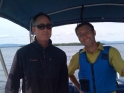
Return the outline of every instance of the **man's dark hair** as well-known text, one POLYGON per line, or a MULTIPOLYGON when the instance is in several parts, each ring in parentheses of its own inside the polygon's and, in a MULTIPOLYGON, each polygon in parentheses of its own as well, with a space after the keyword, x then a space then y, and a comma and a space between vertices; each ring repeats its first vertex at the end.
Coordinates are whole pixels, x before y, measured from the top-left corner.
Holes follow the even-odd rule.
POLYGON ((46 16, 50 21, 51 23, 51 19, 47 14, 43 13, 39 13, 33 17, 32 22, 32 26, 35 24, 36 20, 39 16, 46 16))
POLYGON ((82 26, 87 25, 92 29, 90 30, 94 31, 94 26, 88 22, 85 22, 78 24, 76 28, 75 29, 76 35, 77 33, 78 28, 82 27, 82 26))

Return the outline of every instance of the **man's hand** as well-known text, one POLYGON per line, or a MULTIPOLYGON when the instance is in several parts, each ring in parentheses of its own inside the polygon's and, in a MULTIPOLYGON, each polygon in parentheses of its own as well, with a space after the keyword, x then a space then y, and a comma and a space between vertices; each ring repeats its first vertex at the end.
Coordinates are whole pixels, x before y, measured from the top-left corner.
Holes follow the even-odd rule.
POLYGON ((124 73, 124 67, 122 70, 122 73, 124 73))
POLYGON ((80 93, 80 85, 75 76, 73 75, 69 75, 69 77, 72 82, 75 86, 80 93))
POLYGON ((80 89, 80 93, 83 93, 85 92, 82 92, 80 89))

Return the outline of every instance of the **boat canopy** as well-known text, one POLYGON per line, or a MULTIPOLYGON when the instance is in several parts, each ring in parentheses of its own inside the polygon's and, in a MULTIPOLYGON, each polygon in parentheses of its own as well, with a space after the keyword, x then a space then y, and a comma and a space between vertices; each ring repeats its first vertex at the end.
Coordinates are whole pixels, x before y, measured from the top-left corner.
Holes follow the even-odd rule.
POLYGON ((29 30, 29 27, 32 17, 37 14, 41 12, 48 14, 51 18, 53 23, 53 26, 57 26, 70 24, 79 23, 83 21, 94 22, 124 22, 124 0, 0 0, 0 17, 6 18, 7 19, 29 30))

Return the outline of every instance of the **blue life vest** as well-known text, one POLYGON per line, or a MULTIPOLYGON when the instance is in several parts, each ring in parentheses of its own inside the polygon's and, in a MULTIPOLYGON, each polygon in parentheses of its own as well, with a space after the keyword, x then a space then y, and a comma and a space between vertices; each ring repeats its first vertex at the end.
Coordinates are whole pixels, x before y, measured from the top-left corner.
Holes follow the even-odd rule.
POLYGON ((83 52, 79 54, 79 61, 80 67, 78 75, 80 83, 80 87, 83 92, 88 93, 110 93, 116 90, 116 73, 115 69, 111 66, 109 62, 109 58, 108 53, 109 55, 109 50, 110 46, 104 46, 104 50, 101 50, 101 51, 95 63, 94 64, 90 64, 87 59, 86 52, 83 52))

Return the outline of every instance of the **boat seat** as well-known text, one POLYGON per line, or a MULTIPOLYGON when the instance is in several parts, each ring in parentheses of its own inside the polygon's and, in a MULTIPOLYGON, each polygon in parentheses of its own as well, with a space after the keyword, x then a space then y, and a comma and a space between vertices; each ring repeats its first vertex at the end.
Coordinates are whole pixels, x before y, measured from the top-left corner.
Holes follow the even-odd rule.
POLYGON ((70 82, 69 83, 69 93, 79 93, 76 87, 70 82))
POLYGON ((120 84, 118 84, 117 88, 116 93, 124 93, 124 83, 120 84))
MULTIPOLYGON (((70 82, 69 83, 69 93, 79 93, 76 87, 70 82)), ((122 84, 118 84, 117 88, 116 93, 124 93, 124 83, 120 83, 122 84)))

